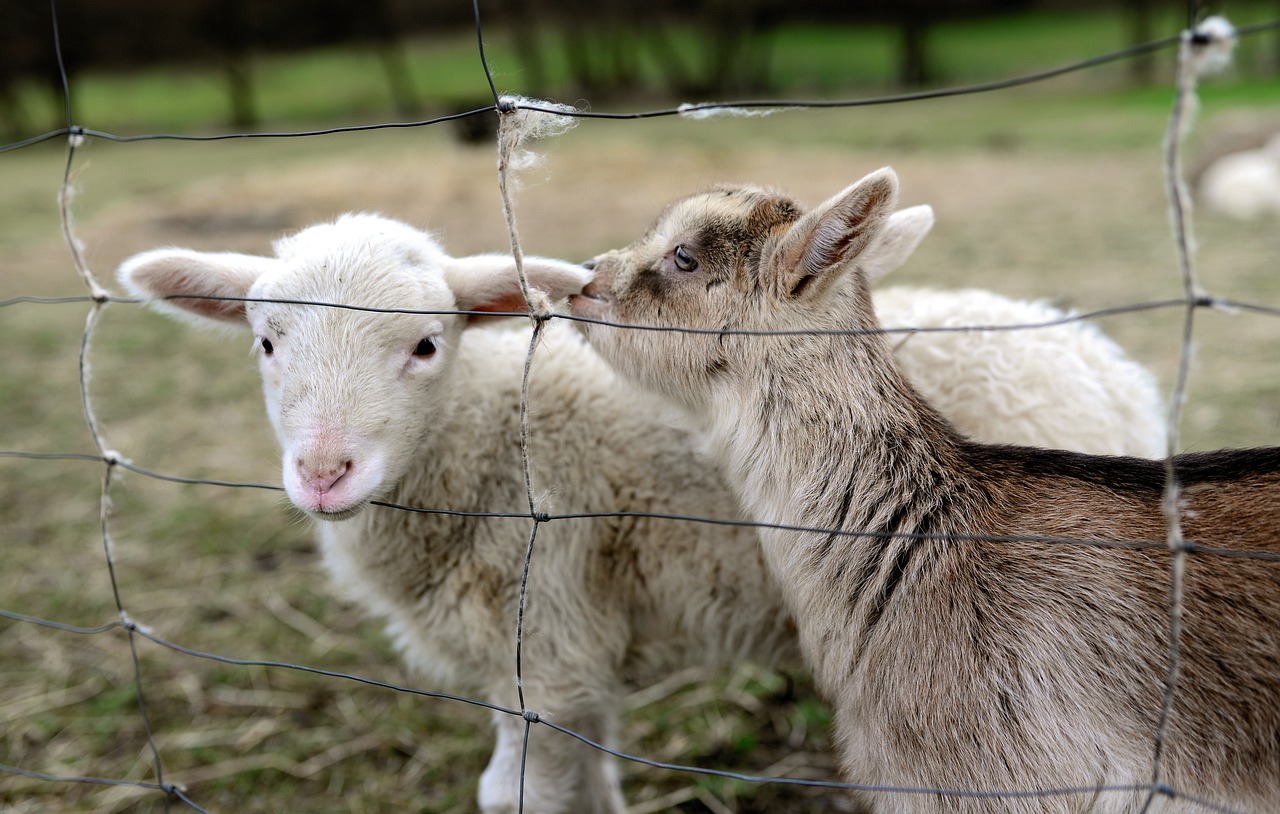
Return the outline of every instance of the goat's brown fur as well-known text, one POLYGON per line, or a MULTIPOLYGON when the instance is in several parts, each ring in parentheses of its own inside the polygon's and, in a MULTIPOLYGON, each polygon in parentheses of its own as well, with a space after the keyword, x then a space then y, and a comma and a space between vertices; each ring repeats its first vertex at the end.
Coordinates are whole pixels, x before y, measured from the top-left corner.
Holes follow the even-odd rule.
MULTIPOLYGON (((1154 751, 1170 657, 1171 563, 1163 505, 1164 463, 981 444, 963 438, 910 388, 879 330, 861 265, 873 261, 879 229, 896 201, 897 177, 882 169, 808 213, 782 195, 755 188, 719 188, 673 203, 639 242, 595 259, 596 281, 572 301, 575 314, 629 324, 700 329, 706 333, 654 332, 585 324, 589 339, 622 374, 676 401, 690 416, 748 512, 764 523, 832 531, 765 530, 764 551, 799 625, 803 652, 833 707, 844 778, 850 783, 974 792, 1077 791, 1025 796, 887 792, 857 793, 861 801, 888 812, 1123 812, 1140 810, 1152 784, 1154 751), (819 332, 760 337, 744 331, 819 332)), ((1158 781, 1182 794, 1249 812, 1280 812, 1280 476, 1280 451, 1262 448, 1175 457, 1180 527, 1194 550, 1186 556, 1178 672, 1158 781)), ((1187 799, 1159 792, 1151 810, 1193 810, 1187 799)))

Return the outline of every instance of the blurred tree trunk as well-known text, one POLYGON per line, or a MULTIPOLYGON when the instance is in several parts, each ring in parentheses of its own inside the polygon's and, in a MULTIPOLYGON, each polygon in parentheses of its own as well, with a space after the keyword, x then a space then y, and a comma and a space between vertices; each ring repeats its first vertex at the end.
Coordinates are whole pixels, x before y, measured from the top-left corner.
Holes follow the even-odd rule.
POLYGON ((920 87, 932 79, 932 72, 927 55, 927 46, 928 24, 923 14, 913 13, 909 7, 899 19, 899 25, 901 37, 901 47, 898 78, 901 85, 905 87, 920 87))
POLYGON ((506 21, 522 72, 521 92, 525 95, 537 98, 546 97, 548 79, 539 39, 534 13, 527 0, 503 0, 501 17, 506 21))
POLYGON ((259 121, 252 83, 252 71, 248 54, 229 54, 226 63, 226 73, 231 111, 231 124, 235 129, 244 130, 257 126, 259 121))
MULTIPOLYGON (((1271 63, 1270 67, 1273 73, 1280 74, 1280 29, 1273 34, 1273 50, 1271 63)), ((1275 8, 1275 18, 1280 20, 1280 2, 1277 2, 1275 8)))
MULTIPOLYGON (((1151 41, 1154 35, 1153 10, 1151 0, 1128 0, 1127 4, 1129 17, 1130 35, 1129 39, 1132 45, 1137 45, 1151 41)), ((1129 62, 1130 79, 1139 84, 1152 84, 1155 80, 1156 63, 1154 54, 1148 53, 1133 57, 1129 62)))
POLYGON ((714 91, 739 93, 766 90, 770 85, 769 74, 770 34, 776 26, 776 19, 780 12, 770 0, 718 0, 707 5, 707 22, 702 28, 711 32, 711 55, 706 74, 706 86, 714 91))
POLYGON ((594 66, 591 52, 596 40, 584 26, 577 22, 564 24, 563 35, 566 61, 570 79, 577 91, 590 95, 598 94, 603 89, 601 80, 594 66))
POLYGON ((197 27, 223 61, 231 111, 231 127, 244 131, 257 125, 259 120, 253 89, 251 52, 256 30, 252 0, 226 0, 201 7, 196 18, 197 27))
POLYGON ((395 109, 399 115, 415 115, 420 108, 418 99, 414 88, 408 63, 401 45, 399 41, 376 44, 376 51, 391 93, 395 109))
POLYGON ((658 25, 650 32, 647 40, 654 54, 668 91, 677 96, 683 96, 704 92, 697 84, 688 63, 673 44, 669 32, 658 25))

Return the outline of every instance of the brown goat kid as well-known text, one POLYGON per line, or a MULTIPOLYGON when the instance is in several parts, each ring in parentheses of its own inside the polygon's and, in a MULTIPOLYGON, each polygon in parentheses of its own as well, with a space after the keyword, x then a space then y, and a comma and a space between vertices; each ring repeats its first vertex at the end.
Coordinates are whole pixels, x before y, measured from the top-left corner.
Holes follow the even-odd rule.
POLYGON ((584 333, 619 372, 682 407, 746 509, 761 523, 844 532, 763 531, 764 552, 800 628, 802 652, 833 708, 843 777, 850 783, 918 790, 854 792, 859 802, 881 812, 1135 812, 1152 796, 1151 812, 1204 810, 1197 800, 1253 813, 1280 811, 1280 550, 1280 450, 1263 449, 1184 455, 1175 459, 1183 534, 1196 545, 1255 557, 1196 550, 1187 557, 1178 677, 1155 787, 1152 762, 1168 670, 1171 566, 1161 505, 1165 479, 1162 462, 976 443, 961 436, 909 386, 878 327, 863 270, 875 263, 881 228, 897 202, 897 178, 884 168, 808 212, 783 196, 753 187, 721 187, 674 202, 638 242, 594 259, 595 281, 570 303, 576 315, 625 324, 699 329, 699 333, 643 331, 583 322, 584 333), (786 336, 751 336, 740 331, 798 331, 786 336))

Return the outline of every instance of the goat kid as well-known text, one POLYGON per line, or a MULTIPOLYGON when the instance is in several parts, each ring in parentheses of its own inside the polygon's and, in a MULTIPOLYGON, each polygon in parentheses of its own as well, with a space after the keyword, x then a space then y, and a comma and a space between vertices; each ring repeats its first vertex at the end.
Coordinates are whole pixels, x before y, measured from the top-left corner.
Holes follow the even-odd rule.
POLYGON ((1194 797, 1247 812, 1280 812, 1280 564, 1241 554, 1280 555, 1280 451, 1265 448, 1174 457, 1181 531, 1200 549, 1186 559, 1178 675, 1154 788, 1153 758, 1170 660, 1170 561, 1162 503, 1165 466, 1157 461, 983 444, 964 438, 914 391, 896 364, 873 311, 866 270, 876 267, 881 234, 897 199, 897 177, 886 167, 807 212, 783 195, 747 186, 722 187, 675 201, 638 242, 594 259, 594 282, 570 301, 573 314, 615 324, 694 328, 698 333, 644 331, 583 322, 588 339, 624 377, 665 396, 685 413, 749 514, 779 528, 762 531, 765 558, 798 625, 803 656, 833 708, 843 777, 851 783, 931 792, 856 791, 856 800, 881 812, 1134 812, 1150 800, 1152 812, 1192 811, 1194 797))

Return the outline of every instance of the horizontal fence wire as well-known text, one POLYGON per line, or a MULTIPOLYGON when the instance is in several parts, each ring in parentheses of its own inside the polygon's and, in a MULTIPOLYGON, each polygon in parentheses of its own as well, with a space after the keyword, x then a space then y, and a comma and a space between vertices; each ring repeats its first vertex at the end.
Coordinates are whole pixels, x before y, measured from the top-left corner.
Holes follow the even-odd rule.
MULTIPOLYGON (((474 519, 510 519, 550 523, 605 519, 643 519, 767 530, 773 530, 856 539, 902 539, 926 542, 946 542, 951 541, 999 543, 1031 542, 1039 544, 1105 549, 1166 550, 1166 540, 1096 540, 1026 535, 942 534, 848 530, 828 527, 773 523, 750 520, 674 514, 658 512, 610 511, 563 513, 541 511, 523 512, 469 511, 437 507, 405 505, 374 499, 369 505, 395 511, 474 519)), ((114 465, 150 479, 179 484, 283 492, 285 488, 279 485, 178 476, 156 472, 117 458, 104 457, 87 453, 48 453, 0 450, 0 458, 20 458, 34 460, 71 460, 90 463, 114 465)), ((1231 549, 1201 544, 1192 539, 1182 543, 1188 552, 1223 558, 1280 562, 1280 554, 1266 551, 1231 549)))
MULTIPOLYGON (((1210 811, 1232 811, 1211 801, 1195 799, 1161 781, 1160 765, 1163 731, 1157 736, 1151 784, 1051 789, 952 789, 887 787, 746 774, 668 763, 618 751, 551 722, 525 707, 522 691, 518 710, 447 693, 426 691, 339 672, 279 661, 235 658, 192 649, 160 637, 129 617, 114 570, 109 525, 111 487, 117 468, 160 481, 204 486, 282 491, 280 486, 166 475, 136 465, 106 447, 93 415, 87 388, 87 355, 98 311, 109 302, 136 304, 138 299, 113 297, 101 290, 79 256, 65 203, 67 181, 64 177, 62 221, 70 250, 91 294, 81 297, 41 297, 27 294, 0 302, 0 307, 79 304, 91 306, 81 347, 81 385, 86 419, 99 454, 0 450, 0 458, 73 461, 102 465, 101 525, 105 558, 120 619, 94 627, 80 627, 0 608, 0 618, 70 634, 94 636, 123 631, 131 647, 136 694, 157 779, 153 782, 56 775, 0 764, 0 772, 48 782, 130 786, 164 795, 166 811, 174 801, 196 811, 205 811, 177 784, 165 782, 162 759, 149 723, 137 643, 148 643, 183 656, 237 666, 297 671, 411 695, 476 706, 491 712, 523 718, 527 729, 543 725, 620 759, 653 768, 743 781, 962 798, 1042 798, 1104 792, 1147 792, 1149 803, 1157 797, 1182 800, 1210 811)), ((670 116, 697 117, 740 110, 853 107, 902 103, 996 91, 1033 83, 1178 46, 1197 45, 1194 27, 1184 34, 1093 57, 1053 69, 994 82, 928 91, 841 101, 756 100, 686 104, 674 108, 630 113, 594 112, 499 96, 486 64, 485 73, 495 104, 425 121, 386 123, 295 132, 203 135, 155 134, 120 136, 71 124, 59 130, 0 147, 2 153, 58 138, 69 137, 68 172, 81 138, 96 138, 121 142, 158 140, 207 141, 244 138, 290 138, 432 125, 489 112, 508 114, 521 110, 572 118, 637 119, 670 116)), ((1185 231, 1177 236, 1186 284, 1186 298, 1119 306, 1032 324, 882 330, 886 333, 1029 330, 1137 312, 1173 308, 1187 309, 1182 364, 1174 399, 1175 408, 1182 403, 1192 313, 1203 308, 1249 311, 1270 316, 1280 316, 1280 307, 1213 297, 1198 291, 1190 267, 1191 239, 1185 231)), ((376 502, 381 509, 472 517, 511 518, 531 521, 521 594, 521 611, 540 524, 599 518, 646 518, 852 536, 878 536, 872 533, 643 512, 551 513, 538 510, 529 476, 527 448, 523 455, 529 512, 468 512, 376 502)), ((1182 540, 1085 541, 1054 538, 894 534, 924 540, 1030 541, 1049 544, 1170 550, 1176 562, 1189 554, 1280 561, 1270 552, 1228 550, 1182 540)), ((1174 567, 1170 674, 1166 682, 1165 716, 1177 685, 1179 567, 1174 567)), ((816 333, 811 331, 702 331, 677 327, 605 324, 625 329, 730 335, 791 336, 816 333)), ((529 368, 541 326, 547 319, 583 319, 557 314, 536 318, 522 387, 522 444, 525 440, 529 368)), ((307 301, 267 300, 306 307, 350 308, 383 313, 496 315, 492 312, 435 312, 367 308, 307 301)), ((1175 114, 1167 147, 1171 184, 1181 183, 1176 168, 1181 125, 1175 114)), ((504 186, 504 208, 516 258, 522 254, 511 205, 504 186)), ((1239 28, 1238 37, 1280 29, 1280 21, 1239 28)), ((477 46, 484 64, 484 40, 476 1, 477 46)), ((1176 232, 1187 227, 1189 214, 1178 211, 1173 219, 1176 232)), ((515 657, 518 690, 521 675, 518 620, 515 657)), ((1183 87, 1178 100, 1184 103, 1193 89, 1183 87)), ((868 331, 821 332, 857 335, 868 331)))
MULTIPOLYGON (((1043 71, 997 81, 905 93, 841 100, 781 99, 686 103, 679 106, 645 111, 595 111, 514 98, 502 98, 494 91, 494 103, 462 112, 415 121, 387 122, 296 131, 207 134, 156 133, 123 135, 72 125, 0 146, 0 152, 19 149, 67 136, 93 138, 116 142, 165 140, 182 141, 216 141, 242 139, 290 139, 382 130, 426 127, 497 112, 501 113, 523 110, 570 118, 626 120, 677 117, 702 118, 705 114, 728 113, 737 110, 839 109, 899 104, 987 93, 1029 85, 1176 47, 1182 38, 1174 36, 1136 45, 1043 71)), ((1237 37, 1248 37, 1280 29, 1280 19, 1236 28, 1237 37)))

